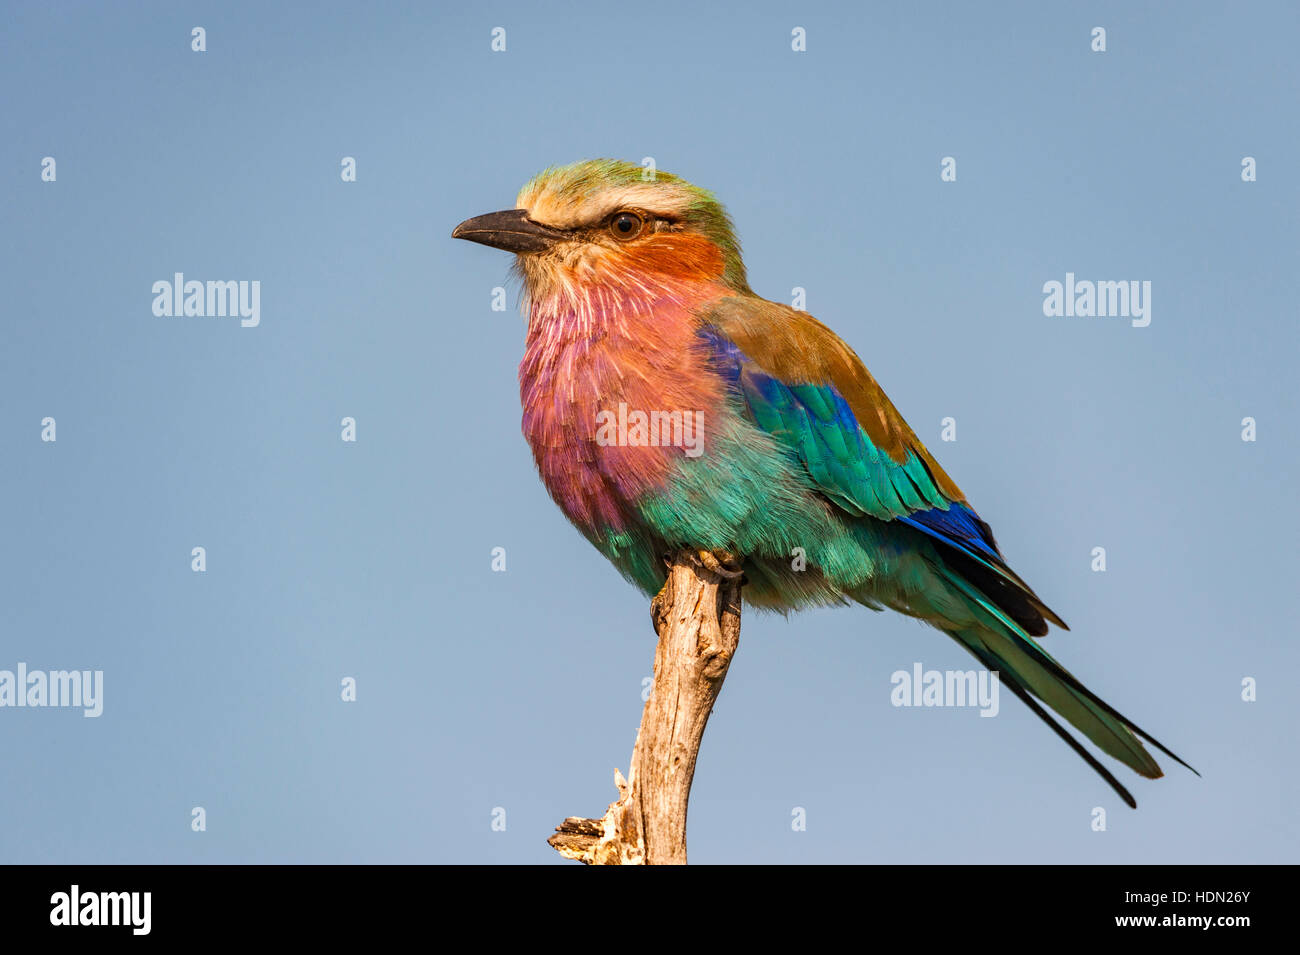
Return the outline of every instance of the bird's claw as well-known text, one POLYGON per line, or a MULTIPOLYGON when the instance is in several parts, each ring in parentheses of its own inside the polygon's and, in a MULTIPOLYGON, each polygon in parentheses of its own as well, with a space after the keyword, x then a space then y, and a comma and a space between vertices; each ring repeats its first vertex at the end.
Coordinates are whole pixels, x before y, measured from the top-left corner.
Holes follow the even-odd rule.
POLYGON ((701 550, 696 550, 695 555, 701 564, 707 569, 725 580, 735 580, 743 578, 743 569, 740 565, 739 559, 730 554, 725 554, 721 560, 713 551, 701 550))

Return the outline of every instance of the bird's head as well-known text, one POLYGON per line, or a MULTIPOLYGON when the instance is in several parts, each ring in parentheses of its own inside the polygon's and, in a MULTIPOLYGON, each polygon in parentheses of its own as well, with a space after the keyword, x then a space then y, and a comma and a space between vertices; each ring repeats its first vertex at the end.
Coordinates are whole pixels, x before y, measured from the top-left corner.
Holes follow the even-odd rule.
POLYGON ((477 216, 459 224, 451 235, 515 253, 516 265, 530 299, 536 302, 558 297, 589 296, 593 286, 634 295, 636 289, 651 295, 696 283, 719 284, 741 292, 748 289, 738 242, 726 211, 710 193, 675 176, 622 161, 600 159, 547 169, 528 182, 519 193, 514 209, 477 216))

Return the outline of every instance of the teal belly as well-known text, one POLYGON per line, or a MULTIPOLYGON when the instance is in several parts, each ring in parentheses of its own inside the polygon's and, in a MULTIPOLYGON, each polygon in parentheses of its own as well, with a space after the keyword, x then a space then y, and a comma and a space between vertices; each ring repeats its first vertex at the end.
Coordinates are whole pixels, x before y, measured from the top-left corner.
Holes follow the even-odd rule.
POLYGON ((895 606, 899 601, 894 580, 906 553, 900 552, 899 528, 890 523, 845 514, 814 489, 801 463, 768 436, 742 419, 723 431, 700 457, 681 456, 666 487, 627 504, 638 520, 619 534, 589 535, 594 543, 627 577, 648 594, 656 593, 665 579, 664 555, 681 548, 730 551, 744 558, 748 582, 744 595, 748 604, 780 610, 852 601, 895 606))

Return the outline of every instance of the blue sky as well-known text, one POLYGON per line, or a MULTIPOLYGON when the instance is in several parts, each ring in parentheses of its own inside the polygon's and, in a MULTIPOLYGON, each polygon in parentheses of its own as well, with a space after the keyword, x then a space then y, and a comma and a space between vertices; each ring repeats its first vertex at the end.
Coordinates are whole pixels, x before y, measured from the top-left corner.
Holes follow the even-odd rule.
POLYGON ((459 220, 512 205, 519 186, 541 167, 596 156, 643 160, 714 190, 735 218, 754 290, 781 302, 803 287, 807 308, 851 344, 994 530, 1011 563, 1072 626, 1045 644, 1076 676, 1199 768, 1150 783, 1114 767, 1141 805, 1134 813, 1008 693, 993 720, 972 709, 892 707, 893 671, 971 667, 948 638, 901 617, 852 609, 745 618, 739 651, 705 738, 690 808, 693 862, 1295 862, 1296 593, 1296 302, 1300 302, 1295 43, 1300 16, 1292 3, 1039 5, 611 4, 136 4, 8 3, 0 35, 0 238, 7 309, 0 336, 4 519, 0 561, 0 668, 103 670, 103 715, 53 708, 0 708, 0 861, 18 862, 560 862, 544 839, 565 815, 601 815, 631 751, 655 644, 644 600, 566 523, 541 486, 520 433, 516 372, 524 331, 507 256, 448 238, 459 220), (153 315, 151 286, 179 271, 191 279, 259 281, 261 321, 153 315), (1078 279, 1151 281, 1151 323, 1043 315, 1044 282, 1078 279), (494 287, 508 288, 508 311, 490 309, 494 287), (1258 181, 1242 182, 1242 157, 1255 157, 1258 181), (356 158, 357 181, 341 181, 342 157, 356 158), (491 571, 492 548, 506 548, 507 572, 491 571), (945 156, 957 160, 957 181, 939 181, 945 156), (357 441, 340 440, 342 418, 356 419, 357 441), (1090 49, 1093 27, 1107 29, 1105 53, 1090 49), (339 699, 344 677, 356 679, 356 702, 339 699), (41 441, 43 418, 56 419, 57 441, 41 441))

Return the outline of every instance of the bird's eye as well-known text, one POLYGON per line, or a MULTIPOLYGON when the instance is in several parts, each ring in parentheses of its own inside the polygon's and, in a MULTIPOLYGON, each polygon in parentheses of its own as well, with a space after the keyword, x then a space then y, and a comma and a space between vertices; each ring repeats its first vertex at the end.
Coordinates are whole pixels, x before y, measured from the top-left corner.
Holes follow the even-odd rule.
POLYGON ((621 212, 614 216, 610 223, 610 230, 614 237, 621 241, 628 241, 638 236, 642 230, 644 222, 640 216, 631 212, 621 212))

